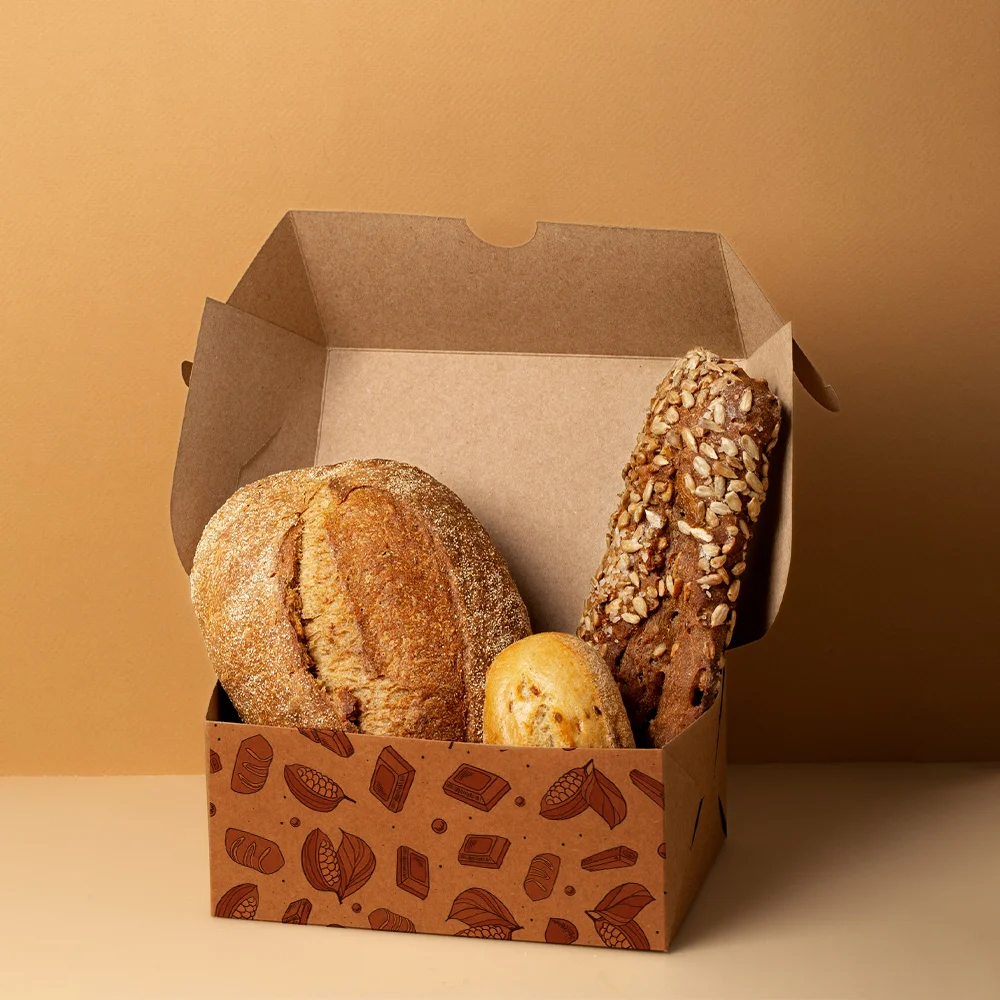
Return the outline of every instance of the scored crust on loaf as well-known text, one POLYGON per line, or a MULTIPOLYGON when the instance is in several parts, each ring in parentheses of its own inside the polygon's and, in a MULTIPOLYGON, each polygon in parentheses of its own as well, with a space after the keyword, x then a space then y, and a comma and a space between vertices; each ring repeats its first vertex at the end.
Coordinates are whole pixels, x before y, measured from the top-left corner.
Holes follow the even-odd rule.
POLYGON ((191 577, 192 596, 211 660, 242 721, 252 724, 339 728, 388 735, 481 741, 485 669, 500 650, 531 632, 526 611, 505 563, 483 528, 457 496, 421 469, 387 460, 368 460, 280 473, 239 489, 207 524, 197 550, 191 577))
POLYGON ((609 525, 608 545, 583 612, 577 635, 597 648, 614 673, 637 738, 662 747, 710 707, 720 691, 725 649, 732 638, 747 545, 768 489, 769 457, 780 431, 780 403, 763 380, 751 379, 739 366, 699 347, 680 359, 658 387, 635 447, 622 475, 626 485, 609 525))

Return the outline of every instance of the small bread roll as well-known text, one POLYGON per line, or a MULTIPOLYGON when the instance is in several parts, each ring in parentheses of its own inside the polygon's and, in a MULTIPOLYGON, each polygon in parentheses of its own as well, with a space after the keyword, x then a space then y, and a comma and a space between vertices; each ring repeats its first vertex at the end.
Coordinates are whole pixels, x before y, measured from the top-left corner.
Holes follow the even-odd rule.
POLYGON ((483 725, 484 743, 498 745, 571 748, 578 747, 634 747, 635 743, 619 690, 606 663, 593 647, 572 635, 550 632, 532 635, 514 643, 498 654, 487 671, 483 725))

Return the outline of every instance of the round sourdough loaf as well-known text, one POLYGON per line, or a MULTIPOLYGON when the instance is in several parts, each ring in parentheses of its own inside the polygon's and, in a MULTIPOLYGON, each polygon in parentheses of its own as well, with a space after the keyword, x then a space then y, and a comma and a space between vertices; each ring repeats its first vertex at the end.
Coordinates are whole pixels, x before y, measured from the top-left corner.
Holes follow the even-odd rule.
POLYGON ((241 719, 248 724, 340 729, 371 734, 481 742, 485 675, 490 662, 505 647, 531 633, 526 609, 503 559, 476 518, 454 493, 419 468, 387 460, 367 460, 279 473, 239 489, 208 522, 198 545, 191 575, 192 598, 212 664, 241 719))

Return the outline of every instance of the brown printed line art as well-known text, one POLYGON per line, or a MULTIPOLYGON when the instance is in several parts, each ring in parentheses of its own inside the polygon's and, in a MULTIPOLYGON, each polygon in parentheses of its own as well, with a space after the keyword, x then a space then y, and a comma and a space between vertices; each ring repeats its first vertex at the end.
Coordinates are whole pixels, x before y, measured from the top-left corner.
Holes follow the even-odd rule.
POLYGON ((464 930, 456 932, 454 936, 510 940, 515 931, 522 929, 506 906, 494 895, 487 890, 477 887, 471 887, 456 895, 447 919, 455 919, 467 925, 464 930))
POLYGON ((268 875, 274 874, 284 866, 285 860, 277 843, 266 838, 239 829, 228 828, 225 837, 225 847, 230 858, 238 864, 268 875))
POLYGON ((492 869, 497 869, 501 867, 510 845, 509 839, 498 835, 476 834, 468 834, 465 839, 458 853, 458 861, 461 865, 492 869))
POLYGON ((318 891, 335 892, 341 902, 366 884, 376 869, 376 858, 369 845, 362 838, 341 829, 341 845, 335 850, 329 836, 317 827, 308 834, 303 844, 301 855, 301 865, 307 881, 318 891))
POLYGON ((390 811, 396 813, 402 810, 415 776, 415 769, 399 754, 391 746, 387 746, 379 753, 372 775, 369 789, 372 795, 390 811))
POLYGON ((344 758, 352 756, 354 752, 354 748, 347 734, 341 731, 329 729, 316 729, 300 728, 298 732, 313 742, 319 744, 339 756, 344 758))
POLYGON ((535 856, 530 863, 523 884, 524 891, 529 898, 536 902, 548 898, 552 893, 558 877, 561 861, 559 856, 549 853, 542 853, 535 856))
POLYGON ((500 775, 469 764, 463 764, 450 775, 444 784, 444 794, 484 812, 489 812, 510 790, 510 786, 500 775))
POLYGON ((552 820, 567 820, 579 815, 588 808, 596 812, 612 829, 623 821, 627 814, 627 804, 620 790, 604 773, 594 767, 593 759, 582 766, 574 767, 557 778, 548 788, 542 798, 539 813, 544 818, 552 820))
POLYGON ((231 777, 231 790, 243 794, 252 794, 260 791, 266 783, 273 756, 273 750, 269 742, 262 735, 258 734, 243 740, 238 750, 231 777))
POLYGON ((333 779, 319 771, 302 764, 289 764, 284 767, 284 779, 289 790, 296 799, 308 808, 320 812, 331 812, 343 801, 354 802, 333 779))
POLYGON ((408 918, 382 907, 372 911, 368 917, 370 927, 374 930, 406 932, 415 933, 415 926, 408 918))
POLYGON ((280 922, 291 924, 296 924, 303 925, 307 923, 312 909, 312 904, 308 898, 303 898, 290 902, 280 922))
POLYGON ((259 893, 256 884, 244 883, 235 886, 226 892, 218 901, 215 910, 215 917, 239 919, 254 919, 259 903, 259 893))
POLYGON ((648 797, 663 810, 665 805, 664 786, 662 782, 634 768, 629 774, 630 780, 634 786, 648 797))
POLYGON ((209 765, 210 773, 214 774, 222 770, 223 766, 219 754, 214 750, 209 750, 209 765))
POLYGON ((397 850, 396 873, 396 886, 421 899, 425 899, 429 893, 430 883, 430 868, 427 856, 405 845, 400 845, 397 850))
POLYGON ((650 950, 650 945, 647 937, 635 918, 642 909, 653 901, 653 897, 645 887, 637 883, 624 883, 609 891, 592 910, 586 910, 587 914, 594 922, 595 930, 606 947, 617 949, 650 950))
POLYGON ((639 854, 635 850, 623 845, 607 849, 584 858, 581 862, 581 868, 591 872, 635 866, 639 854))
POLYGON ((572 944, 578 939, 579 933, 575 925, 569 920, 562 918, 551 917, 548 922, 544 936, 546 943, 561 944, 572 944))

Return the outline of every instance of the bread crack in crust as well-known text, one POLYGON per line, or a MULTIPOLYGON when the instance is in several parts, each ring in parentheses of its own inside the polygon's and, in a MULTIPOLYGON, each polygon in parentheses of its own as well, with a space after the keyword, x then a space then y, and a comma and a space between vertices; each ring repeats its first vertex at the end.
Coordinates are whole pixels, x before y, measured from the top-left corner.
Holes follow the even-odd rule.
POLYGON ((680 359, 658 387, 632 454, 623 472, 625 487, 609 525, 606 550, 585 606, 577 635, 597 647, 615 675, 638 743, 662 746, 711 707, 720 689, 726 649, 732 638, 747 546, 768 490, 769 458, 780 432, 780 403, 765 381, 751 378, 739 366, 699 347, 680 359))
POLYGON ((373 460, 281 473, 240 489, 210 520, 199 543, 191 576, 192 596, 213 665, 244 723, 342 729, 385 735, 481 741, 485 670, 499 650, 530 633, 527 613, 504 562, 479 523, 454 493, 417 468, 389 461, 373 460))

